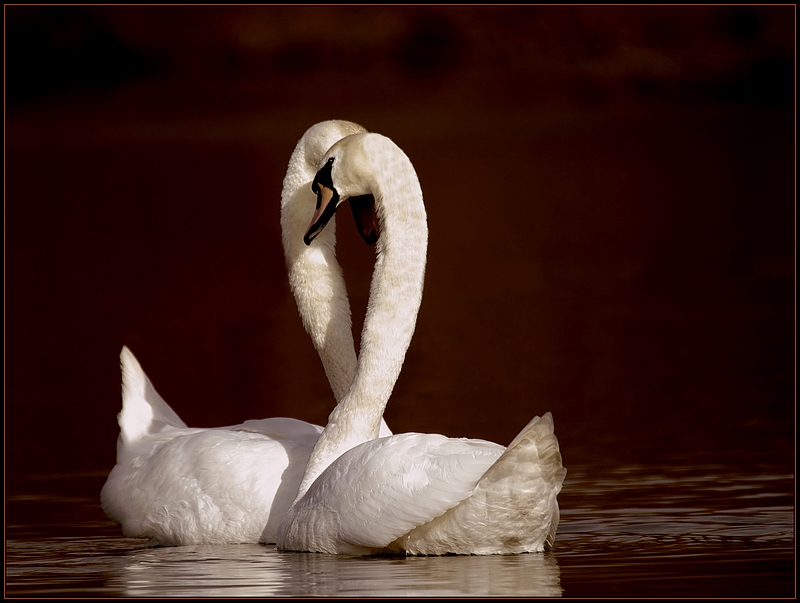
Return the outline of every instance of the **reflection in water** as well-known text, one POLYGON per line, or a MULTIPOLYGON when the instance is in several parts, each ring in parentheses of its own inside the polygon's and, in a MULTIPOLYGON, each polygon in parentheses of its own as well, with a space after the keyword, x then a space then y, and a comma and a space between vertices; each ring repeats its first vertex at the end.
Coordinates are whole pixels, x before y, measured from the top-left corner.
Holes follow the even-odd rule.
POLYGON ((319 554, 279 553, 274 546, 246 545, 145 548, 145 541, 122 538, 118 527, 104 518, 96 496, 15 495, 7 497, 6 594, 12 596, 392 596, 443 596, 690 597, 787 597, 794 593, 794 476, 780 466, 748 466, 748 472, 720 465, 688 462, 663 466, 571 467, 560 498, 562 516, 553 553, 502 556, 394 557, 354 558, 319 554))
POLYGON ((180 596, 388 596, 401 594, 405 596, 561 596, 558 565, 552 553, 509 556, 467 556, 388 558, 346 558, 322 554, 278 553, 274 546, 252 545, 224 545, 220 546, 191 546, 137 550, 127 554, 121 564, 119 575, 108 585, 126 596, 142 597, 159 595, 180 596))

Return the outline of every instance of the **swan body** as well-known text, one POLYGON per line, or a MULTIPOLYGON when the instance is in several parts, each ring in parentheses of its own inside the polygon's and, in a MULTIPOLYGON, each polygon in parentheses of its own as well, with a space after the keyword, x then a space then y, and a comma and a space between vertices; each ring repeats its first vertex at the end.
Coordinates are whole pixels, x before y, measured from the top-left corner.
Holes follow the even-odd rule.
POLYGON ((550 413, 535 417, 508 447, 476 439, 450 438, 435 434, 405 433, 368 441, 346 452, 327 468, 288 512, 280 527, 278 542, 281 549, 355 555, 394 554, 420 555, 467 554, 507 554, 542 551, 553 544, 559 518, 558 497, 565 475, 550 413))
MULTIPOLYGON (((151 545, 172 545, 274 542, 280 520, 293 502, 311 452, 323 427, 284 417, 246 421, 240 425, 206 429, 188 427, 156 391, 134 355, 124 346, 121 353, 123 407, 118 417, 120 432, 117 444, 117 461, 101 492, 101 504, 108 517, 121 524, 125 536, 149 538, 151 545)), ((349 390, 356 368, 349 304, 340 267, 335 258, 335 234, 323 233, 313 245, 305 246, 301 240, 313 212, 314 198, 310 185, 322 156, 333 143, 347 135, 366 131, 361 126, 345 121, 327 121, 311 127, 299 141, 291 157, 283 185, 281 209, 281 224, 290 285, 305 327, 317 349, 337 401, 349 390)), ((392 434, 381 418, 380 434, 392 434)))
POLYGON ((277 541, 279 549, 357 555, 392 553, 419 555, 462 554, 503 554, 540 551, 552 545, 559 519, 558 498, 565 474, 550 412, 533 419, 507 447, 477 439, 456 439, 434 434, 407 433, 377 438, 378 426, 411 339, 421 298, 427 243, 427 227, 421 189, 411 162, 392 141, 373 132, 345 137, 328 150, 313 183, 318 205, 305 239, 308 244, 324 230, 326 221, 340 203, 352 196, 373 195, 379 230, 377 253, 356 375, 350 388, 335 407, 311 455, 295 501, 279 526, 277 541))
POLYGON ((188 428, 155 390, 136 359, 127 347, 123 347, 120 357, 123 377, 123 409, 119 416, 120 430, 117 447, 117 461, 101 492, 101 504, 107 516, 120 523, 124 536, 150 539, 149 544, 165 546, 200 544, 251 543, 274 540, 278 523, 291 503, 309 455, 323 428, 291 418, 275 418, 245 422, 241 425, 216 428, 188 428))

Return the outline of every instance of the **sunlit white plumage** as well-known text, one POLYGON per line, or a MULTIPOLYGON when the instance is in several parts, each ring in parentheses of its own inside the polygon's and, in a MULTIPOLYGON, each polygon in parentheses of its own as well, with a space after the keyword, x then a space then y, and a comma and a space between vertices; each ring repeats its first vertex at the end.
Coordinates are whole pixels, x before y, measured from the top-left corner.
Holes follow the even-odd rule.
MULTIPOLYGON (((109 517, 121 524, 125 536, 149 538, 152 545, 169 545, 274 542, 279 523, 294 499, 309 456, 322 428, 302 421, 283 417, 248 421, 240 425, 209 429, 189 428, 157 393, 133 354, 124 346, 120 356, 123 381, 123 407, 119 417, 120 433, 117 445, 117 462, 101 492, 101 505, 109 517)), ((337 401, 350 387, 356 368, 349 305, 340 267, 335 259, 335 235, 323 233, 312 246, 303 245, 302 238, 313 212, 314 197, 310 186, 321 157, 332 144, 344 136, 366 131, 359 125, 343 121, 326 121, 311 127, 299 141, 290 160, 282 190, 281 222, 289 281, 304 324, 320 356, 337 401)), ((391 434, 381 419, 381 434, 391 434)))
POLYGON ((565 475, 550 413, 534 418, 507 447, 481 440, 447 438, 441 435, 412 433, 376 438, 379 423, 412 336, 421 297, 427 245, 427 224, 420 185, 409 159, 391 140, 377 134, 358 134, 342 139, 329 150, 314 181, 318 204, 306 241, 319 234, 332 212, 325 207, 353 196, 373 195, 380 230, 375 266, 357 371, 351 388, 334 409, 312 453, 295 502, 280 525, 277 542, 280 549, 358 555, 388 553, 423 554, 499 554, 541 551, 552 545, 559 518, 557 498, 565 475))

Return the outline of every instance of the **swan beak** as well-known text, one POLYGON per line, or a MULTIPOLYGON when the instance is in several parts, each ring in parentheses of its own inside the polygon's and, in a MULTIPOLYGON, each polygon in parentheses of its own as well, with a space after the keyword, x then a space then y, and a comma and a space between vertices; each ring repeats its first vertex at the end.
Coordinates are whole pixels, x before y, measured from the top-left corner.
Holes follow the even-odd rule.
POLYGON ((304 237, 305 244, 309 245, 319 234, 323 230, 334 214, 339 204, 339 197, 336 190, 315 182, 317 197, 317 205, 310 224, 304 237))

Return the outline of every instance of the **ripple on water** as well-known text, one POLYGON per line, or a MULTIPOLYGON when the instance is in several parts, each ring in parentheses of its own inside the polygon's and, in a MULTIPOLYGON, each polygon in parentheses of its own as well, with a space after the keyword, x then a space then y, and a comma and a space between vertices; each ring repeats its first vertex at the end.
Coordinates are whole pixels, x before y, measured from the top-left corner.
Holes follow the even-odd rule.
POLYGON ((706 466, 704 475, 695 467, 624 466, 606 470, 571 467, 560 498, 562 517, 553 553, 506 556, 477 556, 354 558, 315 554, 279 553, 274 546, 250 545, 146 548, 146 541, 121 537, 118 526, 105 519, 96 497, 23 495, 7 497, 6 594, 10 596, 212 596, 447 596, 609 596, 613 597, 790 596, 794 591, 794 476, 778 473, 736 475, 719 466, 706 466))

